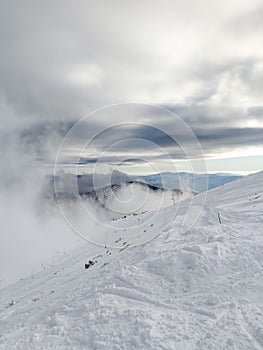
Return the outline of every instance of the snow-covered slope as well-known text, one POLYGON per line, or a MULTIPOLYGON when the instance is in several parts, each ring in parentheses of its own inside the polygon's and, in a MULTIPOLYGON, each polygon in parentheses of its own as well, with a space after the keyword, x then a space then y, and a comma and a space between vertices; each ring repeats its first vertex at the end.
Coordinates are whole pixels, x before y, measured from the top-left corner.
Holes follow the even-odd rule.
MULTIPOLYGON (((170 207, 154 213, 128 216, 124 219, 114 222, 115 226, 107 235, 107 248, 88 245, 55 265, 4 289, 0 290, 0 349, 155 349, 262 349, 263 345, 263 239, 263 172, 226 185, 209 192, 199 220, 187 231, 181 230, 182 224, 191 226, 191 216, 185 221, 188 202, 184 201, 180 207, 170 207), (153 237, 157 237, 144 245, 132 246, 153 237), (90 260, 95 263, 85 270, 84 264, 90 260), (136 225, 141 221, 141 226, 136 225)), ((196 195, 192 213, 203 204, 205 194, 196 195)))

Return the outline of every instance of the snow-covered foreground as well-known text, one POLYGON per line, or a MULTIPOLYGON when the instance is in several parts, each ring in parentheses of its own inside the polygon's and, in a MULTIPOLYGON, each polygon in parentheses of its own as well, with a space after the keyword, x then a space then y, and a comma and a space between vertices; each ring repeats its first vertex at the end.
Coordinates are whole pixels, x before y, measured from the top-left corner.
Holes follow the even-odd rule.
MULTIPOLYGON (((186 232, 179 230, 186 214, 184 206, 179 209, 175 218, 169 222, 169 218, 173 215, 174 207, 159 211, 132 234, 126 229, 147 214, 130 216, 117 222, 116 236, 111 232, 108 244, 117 248, 102 248, 90 244, 53 266, 15 284, 0 290, 0 349, 136 349, 245 349, 263 349, 263 343, 263 185, 263 172, 210 191, 199 220, 186 232), (133 248, 132 244, 142 242, 148 234, 153 238, 160 232, 160 236, 145 244, 133 248), (90 260, 96 262, 85 270, 84 264, 90 260)), ((197 196, 202 201, 203 194, 197 196)))

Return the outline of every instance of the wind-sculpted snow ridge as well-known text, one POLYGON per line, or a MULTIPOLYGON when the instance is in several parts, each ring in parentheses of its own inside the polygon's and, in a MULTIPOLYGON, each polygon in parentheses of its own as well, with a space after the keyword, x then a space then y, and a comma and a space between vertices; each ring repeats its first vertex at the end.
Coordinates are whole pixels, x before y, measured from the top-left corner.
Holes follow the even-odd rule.
POLYGON ((103 248, 90 245, 45 270, 0 291, 0 350, 49 349, 182 349, 263 349, 263 282, 262 278, 263 264, 263 229, 263 172, 210 191, 201 216, 192 228, 186 232, 180 230, 187 205, 181 206, 175 218, 165 226, 163 219, 171 217, 174 210, 174 206, 158 211, 153 219, 137 230, 137 236, 131 235, 126 227, 149 213, 131 215, 117 221, 116 236, 111 235, 111 244, 103 248), (140 239, 140 235, 156 230, 156 238, 147 244, 134 246, 140 239), (87 269, 83 266, 90 261, 87 269), (107 248, 115 244, 115 248, 107 248))

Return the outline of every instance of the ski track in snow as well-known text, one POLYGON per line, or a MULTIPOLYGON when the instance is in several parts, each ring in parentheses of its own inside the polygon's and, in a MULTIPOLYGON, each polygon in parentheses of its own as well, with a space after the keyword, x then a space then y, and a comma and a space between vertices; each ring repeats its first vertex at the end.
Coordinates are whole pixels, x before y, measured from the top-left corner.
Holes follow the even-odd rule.
MULTIPOLYGON (((157 213, 152 219, 139 229, 137 236, 129 237, 129 232, 124 229, 111 239, 118 240, 117 249, 97 247, 90 245, 79 250, 50 267, 14 284, 0 290, 0 350, 49 349, 169 349, 173 350, 198 349, 263 349, 263 249, 263 172, 226 185, 208 192, 208 198, 201 216, 196 224, 186 233, 180 233, 179 227, 183 220, 184 206, 179 210, 175 218, 164 228, 163 215, 172 216, 173 207, 157 213), (132 247, 136 240, 140 243, 141 235, 147 235, 151 231, 151 236, 161 235, 146 244, 132 247), (84 264, 91 259, 98 261, 88 269, 84 270, 84 264), (218 220, 219 212, 222 224, 218 220)), ((129 215, 126 219, 118 221, 119 227, 125 227, 139 218, 129 215)))

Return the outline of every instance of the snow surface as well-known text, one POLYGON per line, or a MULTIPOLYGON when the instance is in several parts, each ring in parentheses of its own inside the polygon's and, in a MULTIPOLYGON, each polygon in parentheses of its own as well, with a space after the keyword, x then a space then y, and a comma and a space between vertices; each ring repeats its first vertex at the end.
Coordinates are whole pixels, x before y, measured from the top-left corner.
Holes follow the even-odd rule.
MULTIPOLYGON (((258 173, 208 192, 203 209, 204 193, 196 196, 197 200, 185 220, 188 202, 184 200, 179 208, 174 206, 151 213, 127 216, 114 222, 115 227, 108 234, 106 248, 89 244, 40 272, 0 290, 0 350, 46 349, 179 349, 263 349, 263 228, 263 173, 258 173), (96 263, 87 269, 83 267, 90 259, 96 263), (202 212, 197 222, 193 219, 201 207, 202 212), (181 229, 189 224, 189 230, 181 229), (135 246, 149 240, 146 244, 135 246), (136 225, 141 220, 141 226, 136 225)), ((100 240, 104 244, 105 236, 100 240)))

